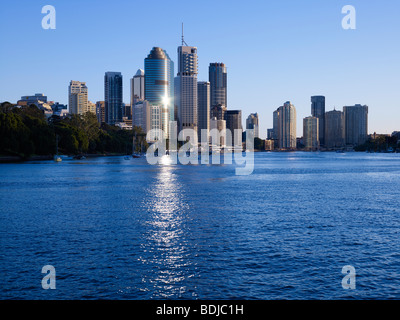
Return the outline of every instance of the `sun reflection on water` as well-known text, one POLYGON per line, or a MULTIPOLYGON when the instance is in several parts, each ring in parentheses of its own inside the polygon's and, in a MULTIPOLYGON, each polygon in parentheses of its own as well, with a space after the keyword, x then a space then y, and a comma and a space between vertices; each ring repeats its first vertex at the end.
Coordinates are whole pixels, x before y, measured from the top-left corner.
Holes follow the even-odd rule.
POLYGON ((159 171, 148 193, 148 197, 144 201, 144 206, 147 208, 148 216, 144 223, 143 238, 140 261, 147 266, 144 270, 149 270, 142 277, 142 284, 146 287, 152 287, 153 298, 176 298, 186 291, 187 283, 187 279, 193 276, 192 267, 191 255, 187 240, 185 236, 185 212, 188 212, 188 206, 184 200, 182 187, 177 179, 173 166, 162 166, 158 167, 159 171))

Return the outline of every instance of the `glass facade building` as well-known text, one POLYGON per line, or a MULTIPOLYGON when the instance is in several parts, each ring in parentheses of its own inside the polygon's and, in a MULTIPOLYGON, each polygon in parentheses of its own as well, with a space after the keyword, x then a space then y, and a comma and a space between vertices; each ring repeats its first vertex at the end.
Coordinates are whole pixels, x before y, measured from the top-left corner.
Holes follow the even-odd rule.
POLYGON ((325 96, 312 96, 311 99, 311 114, 313 117, 317 117, 319 120, 319 142, 321 146, 325 145, 325 137, 324 139, 325 131, 325 96))
POLYGON ((123 89, 122 74, 119 72, 106 72, 105 77, 105 119, 107 124, 114 125, 118 122, 122 122, 123 110, 123 89))
POLYGON ((209 67, 209 76, 210 88, 211 108, 212 108, 218 105, 221 105, 227 108, 227 69, 224 63, 211 63, 209 67))
POLYGON ((145 100, 154 105, 158 105, 163 107, 163 114, 161 118, 167 121, 167 123, 163 123, 163 129, 167 133, 168 121, 174 121, 174 65, 173 61, 171 60, 166 51, 158 47, 154 47, 145 60, 145 68, 144 72, 145 76, 145 100))

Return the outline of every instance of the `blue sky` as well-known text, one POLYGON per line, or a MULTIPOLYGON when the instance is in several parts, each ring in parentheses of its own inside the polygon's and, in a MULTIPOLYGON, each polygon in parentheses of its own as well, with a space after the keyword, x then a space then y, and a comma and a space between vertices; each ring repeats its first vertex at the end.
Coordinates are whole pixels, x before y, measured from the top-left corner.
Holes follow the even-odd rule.
POLYGON ((166 50, 175 63, 181 35, 181 23, 185 23, 185 40, 190 45, 198 47, 199 61, 199 80, 208 80, 208 66, 210 62, 224 62, 228 68, 228 109, 242 109, 244 122, 249 113, 258 112, 260 119, 260 134, 265 137, 267 128, 272 127, 272 112, 286 101, 291 101, 297 108, 297 135, 302 136, 302 119, 311 114, 310 95, 326 95, 327 111, 358 103, 369 105, 369 132, 388 133, 400 129, 400 41, 400 2, 396 0, 367 1, 363 0, 302 0, 283 0, 277 1, 255 0, 239 1, 233 0, 171 1, 101 0, 46 0, 2 1, 0 27, 1 50, 0 101, 16 102, 22 95, 44 93, 52 100, 66 104, 69 80, 85 81, 89 89, 89 101, 104 100, 103 78, 106 71, 121 71, 124 77, 124 101, 129 103, 129 80, 144 63, 144 59, 154 45, 166 50), (342 8, 346 5, 354 5, 357 13, 357 30, 342 30, 342 8), (43 5, 52 4, 56 9, 56 30, 44 30, 41 26, 43 5))

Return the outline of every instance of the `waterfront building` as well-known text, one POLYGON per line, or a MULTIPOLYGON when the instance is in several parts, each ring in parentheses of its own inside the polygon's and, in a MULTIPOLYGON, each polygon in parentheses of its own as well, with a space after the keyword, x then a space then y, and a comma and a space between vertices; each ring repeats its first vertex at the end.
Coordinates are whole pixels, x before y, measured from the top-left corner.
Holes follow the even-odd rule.
POLYGON ((343 107, 344 116, 345 120, 345 144, 351 146, 355 146, 363 144, 367 141, 368 135, 368 106, 364 105, 357 104, 353 106, 347 106, 343 107))
POLYGON ((265 142, 265 151, 273 151, 274 149, 274 140, 270 139, 266 139, 265 142))
POLYGON ((325 113, 325 148, 332 149, 343 148, 345 144, 345 130, 344 113, 338 110, 334 110, 325 113))
POLYGON ((279 129, 278 138, 279 143, 278 144, 280 149, 287 150, 292 150, 296 149, 297 145, 297 140, 296 131, 297 127, 296 122, 296 109, 294 105, 289 101, 279 108, 278 111, 279 126, 278 124, 279 129))
POLYGON ((319 148, 319 118, 311 116, 312 117, 307 117, 303 119, 303 143, 305 147, 306 150, 312 150, 310 151, 318 150, 319 148))

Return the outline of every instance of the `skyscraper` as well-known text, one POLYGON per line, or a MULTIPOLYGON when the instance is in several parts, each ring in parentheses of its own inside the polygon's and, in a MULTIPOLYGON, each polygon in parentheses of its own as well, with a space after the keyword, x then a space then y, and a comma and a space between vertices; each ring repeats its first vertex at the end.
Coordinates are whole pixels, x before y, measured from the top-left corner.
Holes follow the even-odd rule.
POLYGON ((69 112, 72 114, 78 114, 82 115, 88 111, 88 89, 85 82, 73 81, 71 81, 69 87, 69 112))
POLYGON ((318 118, 319 120, 319 137, 320 145, 324 145, 325 143, 324 135, 325 133, 325 97, 323 96, 312 96, 311 99, 311 115, 318 118))
POLYGON ((140 69, 139 68, 137 72, 135 75, 131 80, 131 106, 133 106, 136 102, 145 100, 145 88, 144 90, 145 84, 145 75, 144 70, 140 69))
POLYGON ((291 150, 296 148, 297 142, 296 127, 297 129, 296 120, 296 111, 295 106, 289 101, 282 106, 278 108, 279 116, 279 132, 278 136, 279 146, 280 149, 287 149, 291 150))
POLYGON ((168 134, 169 121, 174 121, 175 117, 174 106, 174 64, 168 55, 166 51, 158 47, 154 47, 145 60, 145 98, 151 105, 160 107, 161 126, 166 138, 168 134))
POLYGON ((177 110, 178 122, 180 130, 188 128, 194 129, 197 133, 198 127, 198 91, 197 76, 198 72, 197 51, 197 47, 184 46, 184 40, 181 46, 178 47, 178 73, 175 79, 175 103, 177 110))
POLYGON ((315 150, 319 149, 319 118, 311 116, 312 117, 307 117, 303 119, 303 139, 305 147, 308 150, 315 150))
POLYGON ((344 147, 345 143, 344 139, 345 139, 344 135, 345 131, 344 114, 343 112, 336 110, 326 112, 325 117, 325 147, 328 149, 334 149, 344 147))
POLYGON ((114 125, 118 122, 122 122, 123 110, 123 85, 122 74, 119 72, 106 72, 104 80, 105 92, 105 118, 107 124, 114 125))
POLYGON ((212 108, 218 105, 221 105, 227 108, 227 69, 224 63, 211 63, 209 67, 209 76, 210 88, 211 108, 212 108))
POLYGON ((208 133, 210 129, 210 83, 208 82, 198 82, 198 133, 199 141, 201 138, 201 130, 203 129, 207 130, 208 133))
POLYGON ((350 145, 355 146, 363 144, 366 142, 368 135, 368 106, 358 104, 354 106, 347 106, 343 107, 344 116, 345 120, 345 141, 346 145, 350 145))
POLYGON ((272 137, 274 141, 274 147, 277 148, 279 147, 279 126, 279 109, 278 109, 273 112, 273 137, 272 137))
POLYGON ((246 130, 249 129, 254 129, 254 136, 255 138, 259 138, 259 120, 258 113, 253 113, 249 115, 249 116, 246 120, 246 130))

